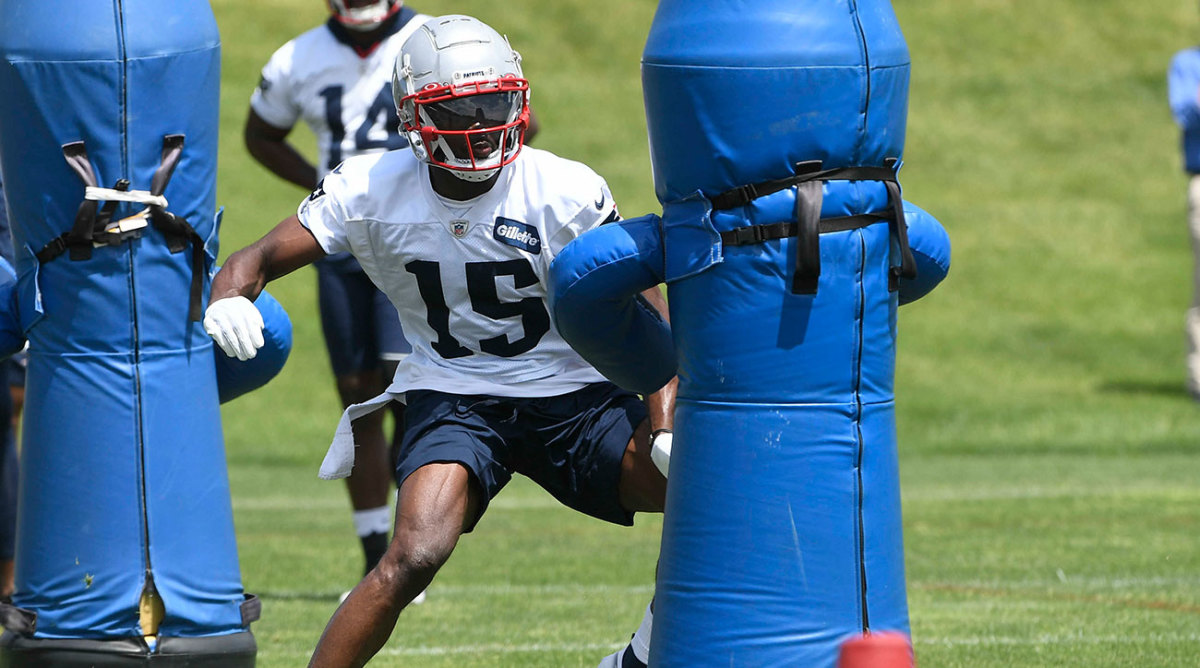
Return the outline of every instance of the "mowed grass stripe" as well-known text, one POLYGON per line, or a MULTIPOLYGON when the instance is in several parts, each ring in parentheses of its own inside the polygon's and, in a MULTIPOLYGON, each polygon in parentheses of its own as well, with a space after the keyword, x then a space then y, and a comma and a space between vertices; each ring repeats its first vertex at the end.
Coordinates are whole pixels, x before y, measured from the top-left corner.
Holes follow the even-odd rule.
MULTIPOLYGON (((1176 0, 1075 0, 1021 4, 991 0, 893 0, 913 62, 902 182, 906 198, 939 217, 951 235, 955 267, 937 292, 899 311, 896 406, 910 611, 920 665, 950 668, 1193 666, 1200 651, 1194 607, 1200 603, 1200 409, 1183 390, 1183 318, 1192 287, 1177 133, 1165 104, 1165 70, 1173 50, 1195 42, 1200 29, 1197 5, 1176 0), (1180 610, 1123 605, 1175 604, 1180 610)), ((591 668, 634 630, 651 591, 661 520, 643 521, 629 531, 565 510, 535 486, 514 479, 437 577, 427 604, 405 612, 387 649, 370 666, 591 668)), ((265 594, 263 619, 254 625, 261 668, 302 666, 344 590, 356 583, 362 568, 343 485, 314 478, 340 411, 316 316, 315 273, 304 269, 273 283, 270 289, 292 316, 295 343, 286 368, 270 385, 222 407, 243 577, 248 591, 265 594)), ((587 0, 456 0, 453 6, 410 0, 417 11, 473 13, 512 37, 535 89, 532 101, 544 128, 535 145, 593 165, 609 182, 626 218, 657 211, 641 106, 639 58, 655 2, 598 3, 587 0)), ((222 36, 222 96, 217 204, 227 207, 221 237, 223 258, 292 213, 307 193, 279 181, 250 161, 240 134, 260 69, 274 49, 327 15, 321 0, 213 1, 222 36)), ((312 142, 300 128, 291 135, 311 156, 312 142)))
MULTIPOLYGON (((1158 487, 1106 489, 1022 486, 987 489, 948 489, 913 491, 902 491, 902 500, 906 502, 995 501, 1033 499, 1085 499, 1089 498, 1128 499, 1200 500, 1200 488, 1176 487, 1158 487)), ((335 511, 348 508, 348 500, 335 496, 327 498, 311 498, 298 499, 287 497, 236 498, 233 503, 234 510, 248 512, 282 512, 300 510, 324 510, 335 511)), ((507 511, 557 510, 565 507, 552 497, 511 499, 500 496, 490 502, 488 512, 507 511)))
POLYGON ((1082 644, 1095 645, 1128 645, 1152 643, 1194 643, 1200 641, 1200 633, 1151 633, 1143 635, 1116 635, 1112 634, 1094 635, 1083 633, 1061 634, 1039 634, 1027 637, 1015 636, 918 637, 913 640, 918 653, 923 646, 961 647, 972 646, 1044 646, 1082 644))
MULTIPOLYGON (((376 655, 382 657, 428 656, 444 656, 514 654, 597 652, 597 659, 624 646, 618 643, 544 644, 538 643, 532 644, 510 645, 496 643, 481 645, 459 645, 406 647, 385 647, 376 655)), ((286 657, 309 656, 306 652, 284 652, 276 655, 286 657)))
MULTIPOLYGON (((654 589, 652 585, 639 586, 635 585, 480 585, 440 585, 435 582, 429 589, 430 595, 437 599, 460 597, 495 596, 570 596, 645 595, 653 594, 654 589)), ((307 591, 303 590, 268 590, 256 593, 260 598, 280 600, 324 600, 328 598, 337 599, 343 594, 344 590, 307 591)))
MULTIPOLYGON (((1048 646, 1080 643, 1094 645, 1120 645, 1162 642, 1171 643, 1190 643, 1200 641, 1200 633, 1155 633, 1137 637, 1128 635, 1093 635, 1079 633, 1075 634, 1045 634, 1032 637, 1002 636, 947 637, 933 638, 918 637, 914 643, 918 653, 923 646, 959 647, 964 646, 1048 646)), ((625 645, 618 643, 543 644, 536 643, 520 645, 497 644, 402 647, 387 646, 379 652, 379 656, 415 656, 482 655, 524 653, 597 652, 601 653, 615 651, 625 645)), ((280 652, 276 656, 308 656, 306 652, 280 652)))
MULTIPOLYGON (((1016 596, 1138 605, 1200 614, 1200 606, 1162 602, 1109 599, 1096 596, 1054 591, 1053 587, 1076 586, 1088 590, 1129 590, 1171 587, 1200 587, 1200 577, 1180 578, 1126 578, 1113 580, 1098 578, 1070 578, 1063 580, 1042 580, 971 582, 939 582, 910 580, 909 589, 937 592, 1016 596)), ((653 594, 653 585, 594 584, 590 585, 562 584, 528 585, 513 584, 493 585, 442 585, 435 582, 428 591, 438 598, 489 596, 566 596, 627 594, 632 595, 653 594)), ((259 598, 281 600, 321 600, 339 597, 345 590, 292 590, 270 589, 256 592, 259 598)))
MULTIPOLYGON (((326 497, 311 497, 300 499, 284 496, 235 498, 233 503, 234 511, 257 512, 300 510, 326 510, 335 511, 349 508, 349 501, 341 495, 340 488, 337 495, 326 497)), ((488 513, 495 511, 516 511, 564 509, 563 504, 547 494, 543 497, 509 498, 502 494, 488 504, 488 513)))

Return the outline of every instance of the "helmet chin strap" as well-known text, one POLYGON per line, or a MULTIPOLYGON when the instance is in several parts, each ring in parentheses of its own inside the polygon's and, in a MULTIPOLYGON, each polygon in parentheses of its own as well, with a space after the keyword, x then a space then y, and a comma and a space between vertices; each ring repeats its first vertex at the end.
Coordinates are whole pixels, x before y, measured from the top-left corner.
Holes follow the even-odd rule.
POLYGON ((487 180, 496 174, 500 169, 499 167, 485 170, 471 171, 460 170, 442 167, 438 167, 447 170, 455 177, 461 180, 469 182, 482 182, 487 180))

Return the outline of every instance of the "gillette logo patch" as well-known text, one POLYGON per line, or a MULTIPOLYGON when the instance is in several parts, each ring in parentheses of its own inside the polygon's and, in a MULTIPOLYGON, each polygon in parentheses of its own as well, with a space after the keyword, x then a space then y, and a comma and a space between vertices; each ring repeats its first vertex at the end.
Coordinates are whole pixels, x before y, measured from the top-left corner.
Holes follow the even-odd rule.
POLYGON ((492 235, 496 241, 521 249, 533 254, 540 254, 541 242, 537 229, 530 225, 502 217, 497 217, 492 235))

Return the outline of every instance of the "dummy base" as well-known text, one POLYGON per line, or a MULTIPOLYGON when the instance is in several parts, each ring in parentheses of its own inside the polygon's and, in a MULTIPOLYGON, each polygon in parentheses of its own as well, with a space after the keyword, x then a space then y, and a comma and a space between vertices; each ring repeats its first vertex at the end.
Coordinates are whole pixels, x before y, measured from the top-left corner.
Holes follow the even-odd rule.
POLYGON ((253 635, 248 631, 219 636, 196 638, 160 638, 156 651, 152 653, 141 638, 110 640, 68 639, 40 639, 24 637, 6 630, 0 638, 0 668, 124 668, 138 666, 151 666, 165 668, 254 668, 257 648, 253 635))

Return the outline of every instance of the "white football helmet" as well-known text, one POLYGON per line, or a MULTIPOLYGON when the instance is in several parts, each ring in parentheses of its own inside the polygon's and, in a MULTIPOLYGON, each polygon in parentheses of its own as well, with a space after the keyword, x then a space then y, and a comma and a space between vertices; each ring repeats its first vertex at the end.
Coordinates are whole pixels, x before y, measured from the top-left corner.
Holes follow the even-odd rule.
POLYGON ((523 144, 529 120, 529 84, 522 74, 520 56, 498 32, 474 18, 460 15, 448 15, 430 19, 406 40, 396 61, 393 74, 393 94, 401 124, 417 159, 447 170, 460 179, 476 182, 485 181, 516 158, 523 144))
POLYGON ((328 5, 336 20, 351 30, 366 31, 374 29, 401 9, 403 5, 403 0, 327 0, 328 5))

